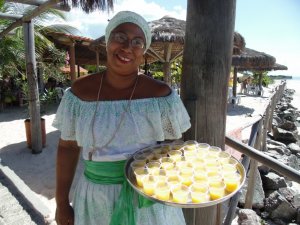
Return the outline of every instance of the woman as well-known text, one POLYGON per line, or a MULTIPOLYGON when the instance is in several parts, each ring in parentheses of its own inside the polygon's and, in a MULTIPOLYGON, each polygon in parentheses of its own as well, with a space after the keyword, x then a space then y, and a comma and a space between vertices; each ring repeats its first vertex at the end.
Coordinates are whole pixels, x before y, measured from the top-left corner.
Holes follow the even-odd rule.
POLYGON ((155 80, 145 75, 138 74, 139 65, 143 62, 143 55, 149 47, 151 42, 151 34, 147 22, 136 13, 125 11, 119 13, 110 20, 105 33, 107 49, 107 69, 104 73, 90 75, 76 80, 70 89, 65 92, 57 112, 54 124, 61 132, 57 156, 56 219, 59 225, 73 224, 82 225, 106 225, 111 224, 136 225, 181 225, 185 223, 181 209, 158 204, 150 203, 139 197, 124 179, 123 170, 126 158, 137 150, 167 139, 178 139, 190 126, 189 117, 178 95, 165 84, 155 80), (74 196, 73 207, 69 204, 69 193, 79 155, 81 148, 85 167, 85 171, 76 188, 74 196))

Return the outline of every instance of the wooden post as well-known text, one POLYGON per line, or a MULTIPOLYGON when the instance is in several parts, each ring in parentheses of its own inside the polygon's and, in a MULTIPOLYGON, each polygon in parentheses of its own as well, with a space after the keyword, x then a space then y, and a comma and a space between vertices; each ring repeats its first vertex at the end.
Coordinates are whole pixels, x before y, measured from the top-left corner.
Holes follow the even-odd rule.
POLYGON ((238 68, 234 67, 233 78, 233 97, 236 97, 237 95, 237 69, 238 68))
POLYGON ((29 21, 24 23, 23 22, 24 37, 24 41, 26 57, 26 69, 29 93, 28 92, 29 100, 28 98, 29 106, 29 111, 31 123, 31 133, 32 153, 42 153, 42 139, 41 126, 40 109, 40 105, 38 87, 37 81, 36 64, 35 54, 34 31, 34 27, 33 22, 29 21))
MULTIPOLYGON (((252 207, 254 193, 255 187, 256 175, 257 171, 258 163, 255 159, 251 159, 250 166, 248 182, 247 191, 245 201, 245 208, 247 208, 251 209, 252 207)), ((258 150, 261 150, 261 144, 263 133, 263 121, 261 121, 258 130, 258 134, 257 138, 255 142, 254 148, 258 150)), ((263 120, 263 119, 264 118, 260 119, 263 120)))
POLYGON ((75 63, 75 43, 71 43, 69 48, 70 52, 70 77, 72 82, 76 80, 76 76, 75 63))
POLYGON ((96 71, 99 72, 100 70, 99 66, 100 64, 99 55, 99 51, 97 48, 95 52, 96 52, 96 71))
MULTIPOLYGON (((184 135, 184 139, 194 139, 200 142, 205 142, 211 145, 219 146, 224 149, 225 143, 225 134, 227 103, 227 97, 228 83, 232 58, 233 37, 235 16, 236 0, 221 1, 215 0, 189 0, 187 3, 187 13, 185 42, 183 58, 183 74, 181 86, 181 96, 191 118, 192 126, 184 135)), ((220 220, 217 216, 217 205, 205 208, 200 208, 195 210, 187 209, 184 210, 186 221, 188 225, 220 225, 215 222, 220 220), (195 216, 192 215, 195 211, 195 216)))

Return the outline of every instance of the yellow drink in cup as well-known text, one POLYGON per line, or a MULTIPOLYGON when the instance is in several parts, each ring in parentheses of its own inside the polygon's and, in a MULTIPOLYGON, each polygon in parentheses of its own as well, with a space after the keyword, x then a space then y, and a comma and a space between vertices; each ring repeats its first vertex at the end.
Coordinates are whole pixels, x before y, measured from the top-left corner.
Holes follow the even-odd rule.
POLYGON ((208 186, 207 184, 203 184, 195 183, 190 187, 191 193, 191 198, 193 203, 201 203, 209 201, 208 186))
POLYGON ((175 185, 181 184, 181 181, 179 175, 175 176, 169 177, 168 176, 167 181, 169 188, 170 188, 175 185))
POLYGON ((134 172, 136 179, 137 185, 141 187, 143 186, 143 182, 142 181, 144 177, 149 175, 149 173, 147 169, 143 168, 138 168, 134 170, 134 172))
POLYGON ((219 160, 221 164, 228 163, 231 157, 231 156, 228 152, 222 151, 221 151, 218 156, 219 160))
POLYGON ((225 188, 227 192, 231 192, 230 193, 234 191, 238 188, 240 184, 240 180, 241 178, 240 174, 234 173, 236 174, 233 174, 229 176, 224 176, 224 180, 225 186, 227 188, 225 188))
POLYGON ((166 170, 166 174, 167 178, 177 177, 178 175, 178 171, 175 169, 171 170, 166 170))
POLYGON ((150 162, 146 164, 146 167, 151 175, 157 175, 159 172, 161 166, 160 162, 150 162))
POLYGON ((158 183, 155 188, 155 196, 156 198, 161 200, 164 201, 168 201, 170 198, 170 189, 168 185, 168 183, 164 182, 162 183, 158 183))
POLYGON ((149 176, 145 176, 142 180, 143 186, 143 192, 148 195, 152 196, 154 193, 155 187, 157 183, 154 177, 155 176, 150 175, 149 176))
POLYGON ((181 182, 181 183, 187 186, 191 185, 193 182, 193 168, 187 167, 183 168, 182 167, 179 171, 179 174, 181 182))
POLYGON ((183 185, 179 185, 181 184, 173 186, 172 186, 171 190, 173 199, 172 198, 173 202, 177 203, 181 203, 183 204, 188 202, 189 192, 189 188, 187 186, 183 185))
POLYGON ((208 155, 213 157, 217 157, 221 151, 221 148, 220 148, 216 146, 210 146, 208 150, 208 155))
POLYGON ((207 180, 207 171, 204 169, 200 168, 196 168, 195 170, 194 168, 194 180, 198 181, 199 179, 199 181, 203 180, 207 180))
POLYGON ((162 159, 161 157, 160 163, 161 161, 161 166, 163 169, 170 170, 174 168, 175 167, 174 160, 168 157, 163 157, 162 159))
POLYGON ((185 142, 184 143, 185 146, 184 149, 189 150, 196 150, 198 145, 199 144, 195 141, 193 140, 189 140, 185 142))
POLYGON ((169 151, 168 154, 171 159, 175 161, 173 162, 179 161, 181 159, 182 153, 180 150, 171 150, 173 151, 169 151))
POLYGON ((202 151, 207 151, 209 149, 210 145, 206 143, 198 143, 197 148, 198 152, 199 150, 202 151))
POLYGON ((222 169, 223 173, 236 173, 237 171, 237 169, 235 165, 231 164, 223 164, 222 169))
POLYGON ((130 166, 133 172, 137 169, 140 168, 144 168, 145 166, 145 161, 134 161, 132 162, 131 162, 130 166))
POLYGON ((209 191, 210 199, 212 200, 216 200, 221 198, 225 196, 225 184, 222 182, 217 183, 219 184, 215 183, 213 183, 215 184, 211 186, 211 182, 209 185, 210 185, 209 187, 209 191))

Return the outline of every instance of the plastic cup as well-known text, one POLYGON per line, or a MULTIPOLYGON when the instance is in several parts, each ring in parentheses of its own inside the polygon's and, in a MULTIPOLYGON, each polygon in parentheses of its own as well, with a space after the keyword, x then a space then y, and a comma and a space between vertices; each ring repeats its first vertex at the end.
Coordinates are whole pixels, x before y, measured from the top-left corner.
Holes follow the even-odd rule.
POLYGON ((175 143, 173 142, 171 146, 171 150, 181 150, 184 146, 184 144, 182 143, 175 143))
POLYGON ((205 150, 198 149, 196 153, 196 158, 201 159, 199 160, 205 161, 206 157, 208 153, 208 152, 209 151, 205 150))
POLYGON ((167 178, 166 170, 164 169, 160 169, 158 173, 154 175, 154 177, 157 182, 158 183, 162 183, 167 182, 168 176, 167 178))
POLYGON ((161 165, 161 166, 163 169, 170 170, 174 168, 175 167, 174 160, 168 157, 163 157, 160 159, 161 165))
POLYGON ((209 201, 209 190, 208 185, 192 184, 194 185, 190 186, 191 199, 193 203, 201 203, 209 201))
POLYGON ((148 159, 148 154, 142 153, 137 153, 139 154, 135 154, 133 158, 135 159, 133 160, 140 161, 144 161, 146 163, 148 159))
POLYGON ((207 158, 204 162, 206 167, 215 167, 220 165, 218 159, 216 158, 207 158))
POLYGON ((207 174, 209 177, 217 175, 221 173, 221 168, 223 167, 217 166, 207 166, 207 174))
POLYGON ((143 177, 142 181, 143 185, 143 192, 148 195, 152 196, 154 193, 155 187, 157 183, 157 181, 156 181, 154 176, 153 175, 150 175, 143 177))
POLYGON ((227 173, 236 173, 237 171, 236 165, 230 164, 223 164, 222 167, 222 171, 224 174, 227 173))
POLYGON ((164 201, 168 201, 170 198, 170 189, 167 182, 160 182, 159 184, 158 182, 155 188, 155 192, 154 190, 155 196, 156 198, 161 200, 164 201))
POLYGON ((194 169, 194 180, 199 181, 203 180, 207 180, 207 171, 203 168, 198 168, 194 169))
POLYGON ((199 150, 202 151, 207 151, 209 149, 210 145, 206 143, 198 143, 197 148, 198 152, 199 150))
POLYGON ((133 172, 137 169, 140 168, 145 168, 145 161, 137 161, 139 160, 131 162, 130 166, 133 172))
POLYGON ((231 158, 231 156, 228 152, 222 151, 220 152, 218 157, 221 164, 228 163, 230 158, 231 158))
POLYGON ((158 174, 161 167, 161 166, 160 162, 149 162, 146 164, 146 168, 150 171, 148 172, 152 175, 156 175, 158 174))
POLYGON ((153 147, 153 150, 152 150, 155 155, 159 155, 161 157, 166 157, 168 152, 168 149, 160 145, 153 147))
POLYGON ((226 191, 231 193, 232 192, 234 191, 239 187, 241 178, 240 174, 236 173, 233 175, 229 176, 225 176, 224 179, 225 187, 226 191))
POLYGON ((172 195, 173 199, 172 197, 173 202, 177 203, 181 203, 183 204, 188 202, 189 194, 189 189, 186 185, 178 184, 180 185, 176 185, 172 186, 171 191, 172 195))
POLYGON ((161 146, 162 152, 166 153, 172 149, 172 147, 171 149, 172 144, 170 144, 164 143, 166 144, 161 144, 161 146))
POLYGON ((210 146, 208 150, 208 156, 215 157, 217 157, 221 151, 221 148, 220 148, 216 146, 210 146))
POLYGON ((184 143, 185 147, 184 148, 188 150, 196 150, 198 145, 197 141, 191 140, 186 141, 184 143))
POLYGON ((167 182, 170 188, 175 185, 181 184, 181 181, 179 175, 176 176, 168 177, 167 182))
POLYGON ((212 186, 210 184, 209 188, 209 192, 210 198, 212 200, 216 200, 221 198, 225 196, 225 184, 223 182, 219 182, 219 183, 212 186))
POLYGON ((179 170, 173 169, 171 170, 166 170, 166 174, 167 178, 177 177, 179 172, 177 171, 179 170))
POLYGON ((182 152, 179 150, 172 150, 168 152, 169 157, 175 161, 175 162, 180 160, 181 156, 182 156, 182 152))
POLYGON ((181 156, 178 162, 177 160, 176 163, 175 162, 177 168, 180 170, 180 168, 187 167, 192 167, 191 163, 189 161, 188 162, 184 156, 181 156))
POLYGON ((139 168, 135 170, 134 171, 134 172, 136 180, 138 186, 143 187, 143 181, 142 181, 144 177, 149 175, 149 173, 147 169, 143 168, 139 168))
POLYGON ((188 167, 184 168, 182 168, 179 172, 180 179, 182 184, 186 185, 187 186, 191 185, 193 182, 194 177, 193 174, 193 169, 188 167))

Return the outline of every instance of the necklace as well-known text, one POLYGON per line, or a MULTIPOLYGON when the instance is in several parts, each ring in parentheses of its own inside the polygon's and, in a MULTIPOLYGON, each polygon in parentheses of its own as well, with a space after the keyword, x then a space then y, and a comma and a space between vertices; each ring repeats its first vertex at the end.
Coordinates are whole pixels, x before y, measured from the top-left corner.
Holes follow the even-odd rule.
MULTIPOLYGON (((130 97, 125 109, 122 114, 119 122, 112 136, 108 141, 108 142, 98 149, 99 150, 100 150, 108 146, 112 141, 115 137, 117 132, 121 126, 122 122, 124 121, 125 115, 130 107, 131 101, 137 86, 139 75, 137 75, 133 88, 132 93, 131 91, 130 97)), ((92 120, 92 134, 93 142, 92 149, 89 153, 88 156, 90 161, 92 161, 92 157, 93 155, 97 150, 95 144, 95 139, 96 139, 94 131, 95 121, 96 116, 99 103, 100 95, 102 87, 104 74, 103 76, 102 74, 101 78, 97 96, 97 99, 95 111, 92 120)))

